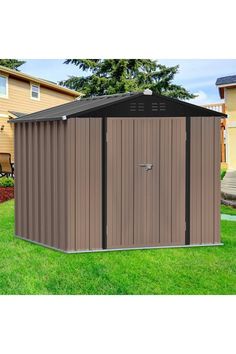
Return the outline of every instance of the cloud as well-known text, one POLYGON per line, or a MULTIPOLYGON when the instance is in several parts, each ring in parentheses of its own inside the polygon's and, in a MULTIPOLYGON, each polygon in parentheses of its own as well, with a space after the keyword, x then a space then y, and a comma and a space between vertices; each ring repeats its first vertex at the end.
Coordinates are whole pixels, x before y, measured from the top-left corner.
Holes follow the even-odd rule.
POLYGON ((193 99, 189 100, 189 102, 197 105, 201 105, 211 103, 208 96, 205 91, 200 90, 199 91, 194 93, 197 97, 193 99))

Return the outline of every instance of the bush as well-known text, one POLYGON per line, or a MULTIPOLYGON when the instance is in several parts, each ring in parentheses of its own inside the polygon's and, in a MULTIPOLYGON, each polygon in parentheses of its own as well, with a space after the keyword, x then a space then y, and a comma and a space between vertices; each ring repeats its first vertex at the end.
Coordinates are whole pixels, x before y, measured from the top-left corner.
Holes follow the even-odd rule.
POLYGON ((0 178, 0 187, 14 187, 14 179, 11 177, 4 177, 0 178))
POLYGON ((227 171, 226 169, 221 169, 221 179, 222 181, 227 171))

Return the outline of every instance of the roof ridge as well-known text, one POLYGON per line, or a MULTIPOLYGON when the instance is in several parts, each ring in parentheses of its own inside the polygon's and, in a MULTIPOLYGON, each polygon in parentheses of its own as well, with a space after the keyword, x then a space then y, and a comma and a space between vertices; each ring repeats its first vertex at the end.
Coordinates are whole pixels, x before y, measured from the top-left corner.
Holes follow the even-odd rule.
POLYGON ((127 92, 125 93, 119 93, 107 95, 100 95, 81 98, 79 101, 92 100, 107 98, 120 97, 124 96, 124 97, 133 95, 139 92, 127 92))

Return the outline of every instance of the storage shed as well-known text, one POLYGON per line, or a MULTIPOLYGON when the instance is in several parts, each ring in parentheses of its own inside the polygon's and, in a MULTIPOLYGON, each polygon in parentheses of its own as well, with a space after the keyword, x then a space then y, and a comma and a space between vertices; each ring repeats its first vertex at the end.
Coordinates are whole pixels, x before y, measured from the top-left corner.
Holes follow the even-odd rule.
POLYGON ((17 236, 30 241, 67 252, 138 248, 204 245, 220 245, 220 120, 224 114, 174 99, 154 94, 149 89, 143 92, 113 95, 82 99, 28 115, 11 121, 15 123, 15 203, 15 232, 17 236))

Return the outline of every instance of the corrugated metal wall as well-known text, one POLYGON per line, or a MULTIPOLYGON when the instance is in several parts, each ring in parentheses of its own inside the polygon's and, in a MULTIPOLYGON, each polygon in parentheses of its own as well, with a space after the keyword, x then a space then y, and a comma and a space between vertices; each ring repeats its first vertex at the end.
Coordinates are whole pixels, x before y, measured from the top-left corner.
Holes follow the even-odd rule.
POLYGON ((184 244, 185 240, 185 118, 123 119, 108 118, 107 127, 108 140, 107 147, 107 221, 108 228, 107 241, 108 248, 116 248, 137 247, 184 244), (138 165, 142 163, 149 163, 153 164, 152 170, 148 171, 138 165))
POLYGON ((65 164, 67 153, 67 123, 60 121, 56 122, 24 123, 15 124, 15 149, 16 199, 15 215, 16 217, 16 235, 41 243, 64 250, 67 249, 67 242, 66 238, 68 223, 67 194, 68 177, 66 173, 66 168, 65 164))
POLYGON ((15 163, 16 185, 16 204, 15 208, 16 226, 16 235, 40 243, 64 250, 90 249, 101 248, 101 119, 85 119, 72 119, 65 122, 61 121, 33 123, 21 123, 15 125, 15 143, 16 159, 15 163))
MULTIPOLYGON (((16 184, 15 198, 16 234, 26 239, 67 251, 102 249, 102 118, 79 118, 63 121, 28 123, 19 123, 15 125, 15 162, 16 184)), ((143 247, 147 246, 180 245, 185 244, 185 171, 186 157, 185 140, 186 118, 109 118, 107 124, 108 139, 107 148, 107 220, 108 231, 107 238, 107 248, 143 247), (147 172, 137 165, 141 163, 153 163, 153 169, 147 172)), ((220 119, 192 117, 191 121, 190 208, 190 244, 212 244, 220 242, 219 224, 220 220, 220 119)))
POLYGON ((68 233, 69 239, 68 250, 75 250, 102 249, 102 163, 101 159, 102 139, 102 118, 79 118, 68 120, 68 134, 70 143, 70 147, 68 165, 68 171, 70 171, 69 200, 68 208, 69 218, 69 231, 68 233))
POLYGON ((190 187, 191 194, 190 198, 190 244, 205 244, 220 243, 220 118, 214 119, 210 117, 196 118, 191 118, 191 164, 190 187))

